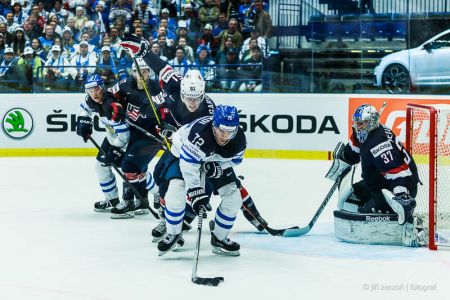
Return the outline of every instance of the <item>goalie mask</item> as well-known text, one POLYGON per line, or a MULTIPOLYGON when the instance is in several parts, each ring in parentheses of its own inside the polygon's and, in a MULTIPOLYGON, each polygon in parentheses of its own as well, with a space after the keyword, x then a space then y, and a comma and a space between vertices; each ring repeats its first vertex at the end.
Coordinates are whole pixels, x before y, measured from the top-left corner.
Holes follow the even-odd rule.
POLYGON ((367 104, 363 104, 357 108, 352 118, 352 126, 355 132, 357 140, 361 143, 364 143, 369 133, 379 127, 379 114, 375 107, 371 105, 367 104))
POLYGON ((195 112, 203 100, 205 91, 205 82, 201 74, 198 70, 189 70, 183 78, 181 82, 181 87, 180 85, 181 93, 181 99, 187 108, 191 112, 195 112))

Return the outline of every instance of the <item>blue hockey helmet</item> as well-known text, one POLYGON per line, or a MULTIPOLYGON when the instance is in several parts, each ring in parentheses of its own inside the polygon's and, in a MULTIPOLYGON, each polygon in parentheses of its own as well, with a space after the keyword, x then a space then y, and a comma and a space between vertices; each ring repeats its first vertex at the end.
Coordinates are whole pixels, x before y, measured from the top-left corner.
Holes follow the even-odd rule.
POLYGON ((218 105, 215 110, 213 116, 213 127, 219 129, 224 136, 221 140, 214 131, 216 139, 219 143, 223 145, 230 140, 235 137, 238 130, 239 122, 239 117, 238 112, 236 107, 232 106, 222 105, 218 105))
POLYGON ((85 90, 88 91, 88 90, 96 87, 99 86, 102 88, 103 88, 104 84, 104 82, 100 75, 96 74, 95 74, 88 77, 85 83, 85 90))
POLYGON ((364 143, 369 133, 374 130, 379 126, 379 120, 380 116, 378 112, 375 107, 369 104, 363 104, 358 107, 353 115, 352 120, 352 126, 355 132, 357 140, 361 143, 364 143))

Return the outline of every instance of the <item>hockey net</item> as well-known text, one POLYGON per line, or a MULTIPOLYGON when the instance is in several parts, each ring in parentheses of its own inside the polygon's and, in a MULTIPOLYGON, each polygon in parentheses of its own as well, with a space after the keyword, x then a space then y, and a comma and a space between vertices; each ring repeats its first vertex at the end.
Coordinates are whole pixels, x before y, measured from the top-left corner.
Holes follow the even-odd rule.
POLYGON ((421 216, 424 221, 424 226, 429 230, 429 248, 435 250, 440 246, 450 247, 450 105, 439 104, 433 105, 428 105, 408 104, 407 109, 407 124, 406 147, 413 157, 416 163, 420 179, 423 184, 418 186, 418 193, 416 197, 417 205, 415 211, 415 215, 421 216))

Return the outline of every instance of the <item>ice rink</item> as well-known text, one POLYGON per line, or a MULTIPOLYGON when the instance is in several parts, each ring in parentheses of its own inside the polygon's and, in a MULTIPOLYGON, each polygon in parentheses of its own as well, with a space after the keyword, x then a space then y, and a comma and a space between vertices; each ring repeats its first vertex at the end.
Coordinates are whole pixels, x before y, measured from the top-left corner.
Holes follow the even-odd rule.
MULTIPOLYGON (((156 244, 151 243, 150 231, 158 222, 150 215, 124 220, 112 220, 109 214, 93 212, 93 203, 102 199, 94 171, 94 158, 71 158, 0 158, 1 171, 0 192, 0 300, 23 299, 193 299, 230 300, 247 299, 450 299, 450 252, 388 246, 371 246, 350 244, 338 241, 334 236, 332 212, 336 205, 336 194, 311 232, 306 236, 295 238, 274 237, 260 233, 240 214, 230 237, 241 244, 241 257, 220 257, 211 252, 209 228, 204 226, 198 271, 200 277, 222 276, 226 279, 218 288, 195 285, 190 282, 196 230, 192 230, 184 235, 187 244, 179 250, 158 258, 156 244)), ((262 215, 274 229, 291 225, 306 226, 333 183, 323 177, 331 163, 326 161, 246 159, 236 172, 245 176, 244 182, 262 215)))

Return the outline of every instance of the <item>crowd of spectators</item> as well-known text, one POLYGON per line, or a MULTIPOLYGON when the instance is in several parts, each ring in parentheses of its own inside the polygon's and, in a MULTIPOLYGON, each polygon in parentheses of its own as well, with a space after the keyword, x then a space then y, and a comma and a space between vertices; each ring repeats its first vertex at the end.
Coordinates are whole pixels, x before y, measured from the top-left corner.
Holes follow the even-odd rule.
POLYGON ((268 2, 260 0, 94 0, 0 0, 0 85, 28 90, 37 84, 46 88, 61 88, 81 91, 82 83, 91 73, 98 72, 109 85, 128 76, 133 59, 119 44, 124 34, 131 33, 148 40, 152 45, 151 50, 183 74, 190 68, 198 68, 207 82, 209 88, 224 91, 262 91, 262 67, 269 54, 267 39, 271 37, 272 23, 268 10, 268 2))

